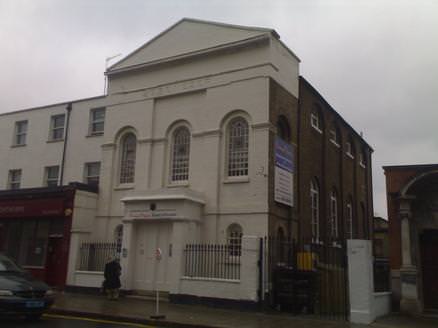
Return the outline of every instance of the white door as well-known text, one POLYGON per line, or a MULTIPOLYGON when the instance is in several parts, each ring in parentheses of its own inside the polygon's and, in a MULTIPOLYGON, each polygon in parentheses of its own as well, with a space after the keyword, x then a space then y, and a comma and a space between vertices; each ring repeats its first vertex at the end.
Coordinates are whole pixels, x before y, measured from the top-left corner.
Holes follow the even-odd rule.
POLYGON ((169 283, 168 279, 169 275, 168 268, 170 245, 171 227, 171 223, 165 222, 150 222, 146 223, 140 223, 136 229, 136 257, 135 264, 134 289, 151 291, 157 288, 161 291, 169 291, 169 283), (161 260, 156 259, 156 252, 159 247, 162 253, 161 260))

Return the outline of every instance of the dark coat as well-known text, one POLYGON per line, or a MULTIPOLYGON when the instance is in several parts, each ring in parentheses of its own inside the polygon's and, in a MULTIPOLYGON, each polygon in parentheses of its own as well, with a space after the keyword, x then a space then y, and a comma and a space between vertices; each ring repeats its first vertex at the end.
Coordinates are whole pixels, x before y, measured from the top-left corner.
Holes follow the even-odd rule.
POLYGON ((104 276, 105 280, 104 281, 104 288, 107 289, 113 289, 120 288, 121 286, 120 278, 121 272, 121 267, 117 260, 113 260, 105 265, 104 276))

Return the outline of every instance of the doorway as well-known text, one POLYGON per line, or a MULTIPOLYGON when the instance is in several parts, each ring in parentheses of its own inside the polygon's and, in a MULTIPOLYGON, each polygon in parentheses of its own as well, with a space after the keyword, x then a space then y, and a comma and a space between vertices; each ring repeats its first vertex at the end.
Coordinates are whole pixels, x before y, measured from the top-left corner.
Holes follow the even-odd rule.
POLYGON ((421 235, 420 242, 421 259, 422 263, 423 292, 424 308, 427 309, 438 309, 438 255, 438 230, 428 230, 421 235))
POLYGON ((134 290, 154 291, 157 287, 159 291, 169 291, 169 277, 168 264, 171 253, 171 233, 172 227, 170 222, 149 222, 147 223, 140 223, 136 232, 136 247, 134 283, 134 290), (157 249, 161 249, 161 259, 158 260, 156 255, 157 249))
POLYGON ((63 271, 64 269, 63 258, 66 256, 63 252, 63 236, 58 236, 54 237, 50 236, 48 240, 47 254, 46 263, 46 278, 45 280, 48 285, 52 287, 59 287, 63 286, 64 282, 64 275, 63 271))

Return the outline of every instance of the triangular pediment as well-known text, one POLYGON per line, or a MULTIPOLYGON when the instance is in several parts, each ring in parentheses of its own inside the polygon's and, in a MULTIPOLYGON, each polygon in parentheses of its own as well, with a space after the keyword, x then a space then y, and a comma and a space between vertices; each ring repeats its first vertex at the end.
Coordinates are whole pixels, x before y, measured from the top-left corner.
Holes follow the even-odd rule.
POLYGON ((238 42, 269 33, 277 36, 274 30, 270 29, 239 26, 184 18, 118 62, 109 69, 109 71, 117 70, 179 56, 238 42))

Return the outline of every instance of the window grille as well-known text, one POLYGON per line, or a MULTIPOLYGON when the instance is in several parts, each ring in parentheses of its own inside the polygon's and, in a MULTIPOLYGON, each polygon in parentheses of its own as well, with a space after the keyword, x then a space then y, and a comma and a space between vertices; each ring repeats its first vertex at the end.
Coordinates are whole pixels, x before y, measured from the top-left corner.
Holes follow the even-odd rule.
POLYGON ((136 150, 136 138, 134 134, 129 134, 124 137, 122 141, 120 173, 120 184, 127 183, 133 183, 134 181, 135 170, 136 150))
POLYGON ((243 118, 239 118, 232 121, 229 126, 228 137, 228 170, 227 172, 229 177, 240 176, 248 176, 248 147, 249 131, 247 122, 243 118))
POLYGON ((66 115, 63 114, 59 115, 55 115, 51 117, 51 124, 50 139, 53 140, 62 140, 64 136, 64 130, 65 116, 66 115))
POLYGON ((330 199, 330 234, 333 239, 337 239, 338 237, 338 210, 337 199, 337 195, 335 191, 332 191, 332 193, 330 199))
POLYGON ((319 240, 319 189, 318 185, 316 181, 312 180, 311 183, 310 191, 311 205, 311 218, 312 236, 315 242, 319 240))
POLYGON ((45 183, 47 187, 51 187, 59 185, 58 184, 59 166, 49 166, 51 167, 46 167, 46 181, 45 183))
POLYGON ((91 162, 85 164, 85 175, 84 173, 85 179, 85 183, 91 185, 97 185, 99 184, 100 170, 100 162, 91 162))
POLYGON ((116 253, 120 255, 122 247, 123 235, 123 225, 118 225, 115 230, 114 235, 115 235, 116 253))
POLYGON ((189 167, 190 145, 190 134, 189 130, 185 127, 181 127, 174 131, 173 138, 172 160, 171 171, 171 180, 175 182, 182 181, 187 181, 189 177, 189 167))
POLYGON ((232 256, 240 256, 241 254, 241 249, 242 235, 243 235, 241 226, 237 224, 232 224, 232 225, 228 227, 227 246, 228 244, 229 250, 229 254, 232 256))
POLYGON ((9 171, 9 181, 8 185, 9 189, 16 190, 14 189, 19 189, 21 184, 21 177, 22 173, 21 169, 15 169, 9 171))
POLYGON ((105 112, 105 108, 95 108, 97 109, 92 109, 90 112, 90 124, 89 131, 90 135, 103 134, 104 130, 105 112))
POLYGON ((20 121, 15 123, 15 132, 14 145, 25 145, 26 143, 27 130, 28 126, 28 121, 20 121))

